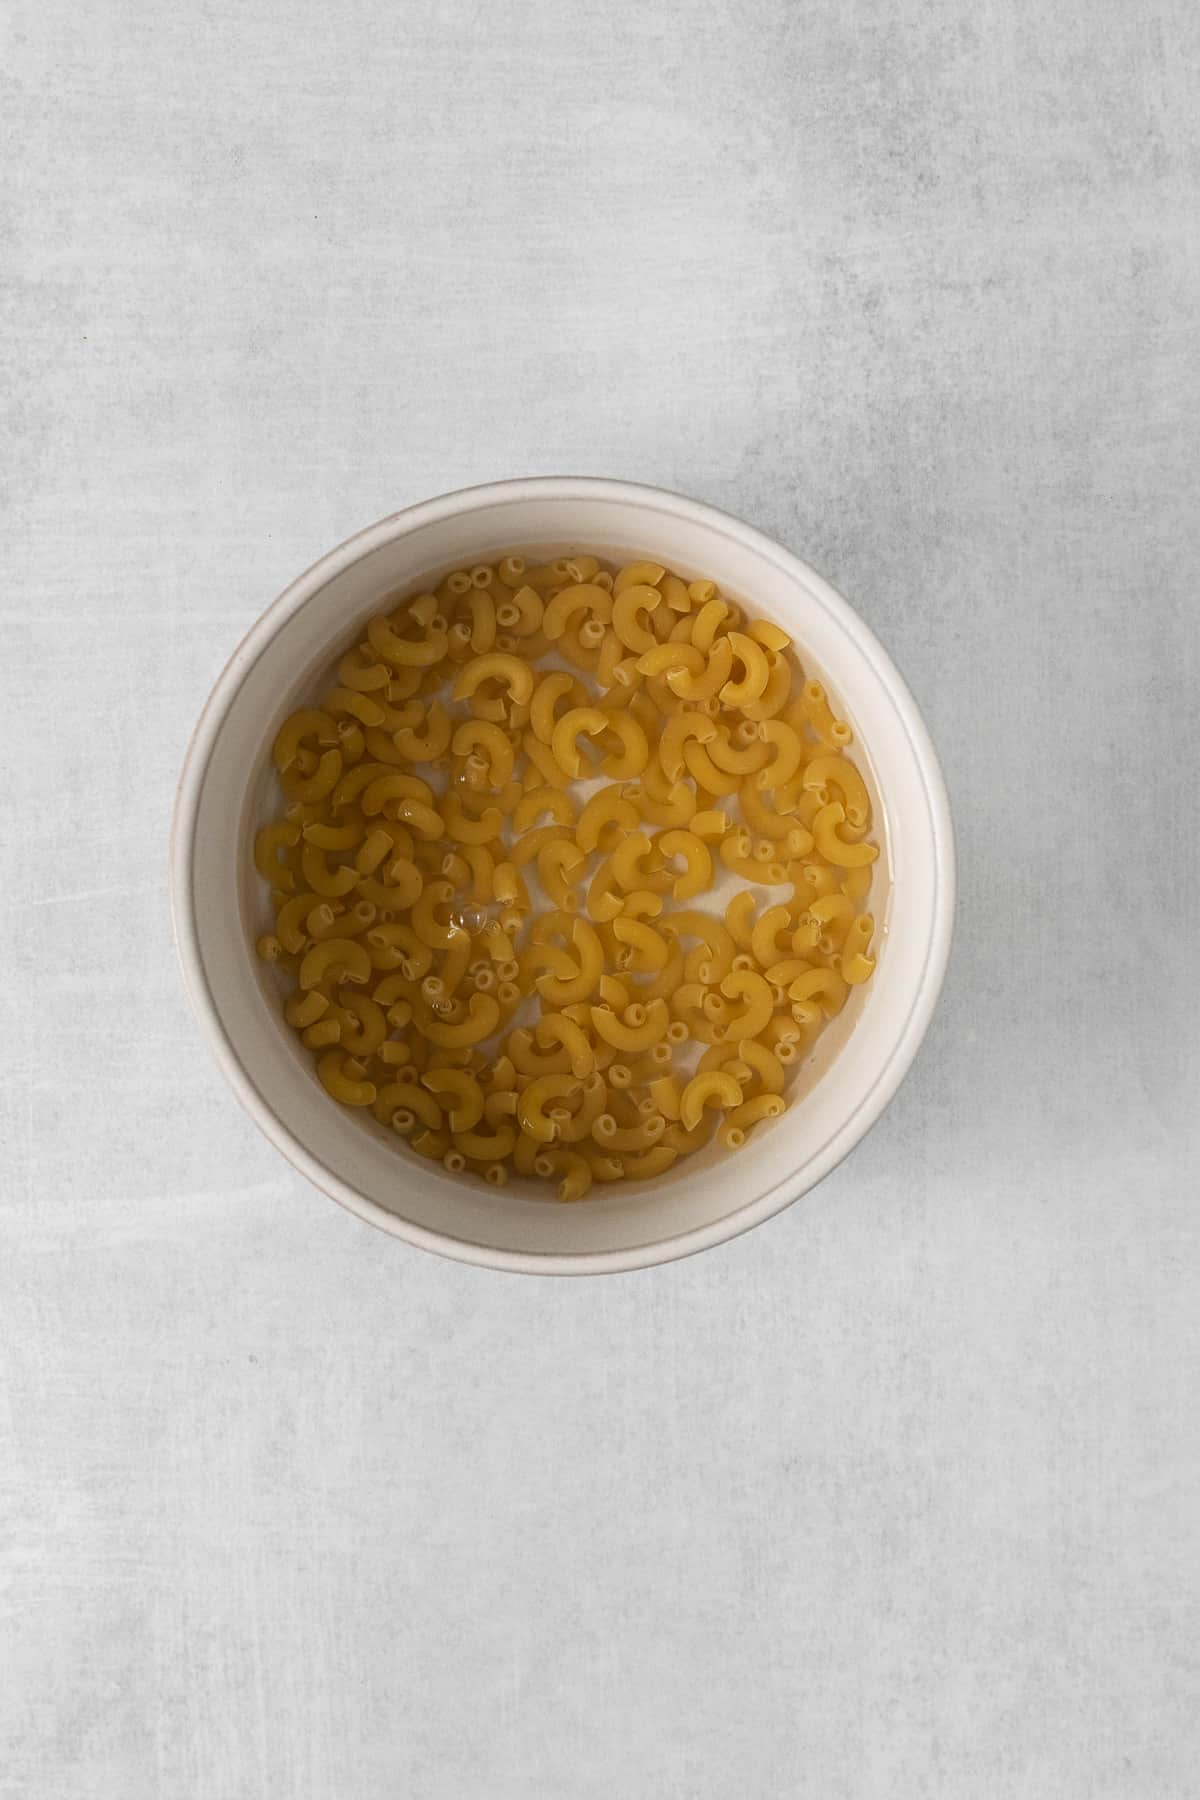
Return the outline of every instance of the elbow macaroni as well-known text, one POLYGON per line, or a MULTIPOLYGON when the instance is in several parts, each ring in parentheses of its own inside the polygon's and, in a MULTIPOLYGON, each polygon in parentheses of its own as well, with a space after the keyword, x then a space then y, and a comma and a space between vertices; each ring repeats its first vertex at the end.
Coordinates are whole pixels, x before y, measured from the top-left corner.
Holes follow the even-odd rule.
POLYGON ((282 721, 270 750, 285 805, 253 838, 253 863, 272 896, 275 923, 256 938, 265 980, 288 985, 283 1014, 313 1056, 319 1085, 425 1158, 498 1187, 511 1175, 553 1182, 557 1199, 576 1202, 614 1181, 652 1179, 711 1142, 732 1151, 787 1107, 789 1083, 821 1029, 876 971, 871 791, 849 751, 854 737, 821 683, 798 668, 788 634, 699 579, 690 583, 647 558, 614 569, 582 553, 531 567, 518 555, 454 571, 408 601, 389 596, 318 698, 282 721))

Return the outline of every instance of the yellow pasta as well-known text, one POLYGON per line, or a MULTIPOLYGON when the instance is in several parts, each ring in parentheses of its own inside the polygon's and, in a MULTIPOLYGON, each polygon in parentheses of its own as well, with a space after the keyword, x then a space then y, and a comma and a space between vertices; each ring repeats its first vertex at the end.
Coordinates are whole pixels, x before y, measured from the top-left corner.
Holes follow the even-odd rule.
POLYGON ((726 1110, 739 1105, 742 1097, 740 1085, 727 1072, 715 1070, 692 1078, 683 1090, 680 1102, 680 1121, 685 1130, 692 1131, 699 1126, 703 1110, 709 1106, 716 1106, 726 1110))
POLYGON ((513 654, 493 652, 474 659, 462 670, 455 680, 452 691, 452 699, 459 700, 472 697, 483 682, 492 681, 503 683, 514 700, 527 705, 532 699, 534 684, 533 670, 529 664, 513 654))
POLYGON ((830 802, 819 811, 813 824, 812 833, 816 849, 833 866, 843 868, 853 868, 863 866, 875 860, 879 854, 877 845, 866 842, 847 842, 839 834, 838 829, 846 819, 845 809, 840 802, 830 802))
POLYGON ((348 1107, 362 1107, 371 1105, 376 1096, 376 1088, 373 1083, 351 1072, 362 1067, 353 1063, 341 1049, 328 1051, 318 1058, 317 1073, 322 1084, 335 1100, 348 1107))
POLYGON ((551 1182, 560 1201, 602 1194, 612 1182, 657 1178, 716 1138, 715 1154, 738 1149, 787 1106, 789 1082, 825 1024, 876 971, 875 918, 867 910, 877 856, 867 782, 847 751, 854 737, 819 680, 798 668, 788 633, 703 579, 689 582, 648 558, 615 567, 581 551, 532 565, 518 554, 452 571, 409 599, 391 595, 319 689, 319 704, 298 708, 277 727, 269 750, 284 802, 253 839, 254 865, 270 892, 275 919, 254 938, 264 981, 280 984, 284 1018, 312 1054, 321 1088, 417 1154, 497 1188, 512 1176, 551 1182))

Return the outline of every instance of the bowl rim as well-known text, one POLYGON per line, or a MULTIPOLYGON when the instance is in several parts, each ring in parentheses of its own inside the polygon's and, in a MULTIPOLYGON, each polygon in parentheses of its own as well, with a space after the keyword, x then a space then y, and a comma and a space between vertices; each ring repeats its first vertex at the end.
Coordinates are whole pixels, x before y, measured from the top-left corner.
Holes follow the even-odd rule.
POLYGON ((464 1263, 513 1273, 574 1275, 628 1272, 689 1256, 735 1238, 782 1211, 830 1174, 879 1119, 911 1067, 938 1002, 949 958, 955 916, 956 858, 948 793, 932 739, 905 681, 870 628, 842 596, 811 567, 768 535, 722 509, 667 489, 640 483, 585 476, 543 476, 511 479, 460 488, 402 509, 352 534, 292 580, 246 632, 215 681, 191 735, 179 776, 170 831, 169 890, 173 934, 189 1001, 218 1064, 243 1109, 284 1158, 313 1185, 361 1219, 415 1246, 464 1263), (935 880, 930 933, 916 997, 880 1073, 820 1152, 806 1163, 800 1185, 794 1174, 717 1221, 626 1249, 573 1253, 500 1250, 416 1225, 388 1211, 347 1183, 295 1138, 264 1099, 231 1042, 205 976, 193 903, 194 847, 199 803, 213 749, 244 677, 281 626, 333 578, 376 549, 430 523, 487 505, 584 497, 607 500, 716 528, 819 594, 887 689, 911 743, 932 825, 935 880))

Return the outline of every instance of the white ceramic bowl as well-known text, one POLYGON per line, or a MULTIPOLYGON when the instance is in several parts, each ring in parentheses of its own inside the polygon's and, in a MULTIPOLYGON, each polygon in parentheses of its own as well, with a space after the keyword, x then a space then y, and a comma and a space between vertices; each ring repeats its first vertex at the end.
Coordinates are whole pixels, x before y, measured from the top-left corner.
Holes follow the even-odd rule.
POLYGON ((827 1174, 870 1128, 897 1089, 921 1042, 939 993, 950 945, 954 897, 954 856, 947 796, 934 752, 910 693, 876 639, 845 602, 806 565, 751 527, 696 501, 651 488, 604 480, 557 478, 513 481, 464 490, 414 506, 359 533, 298 577, 253 627, 221 675, 199 721, 181 776, 170 851, 172 903, 178 947, 191 1000, 227 1079, 252 1118, 299 1171, 359 1216, 416 1245, 473 1263, 521 1272, 600 1273, 647 1266, 715 1245, 777 1213, 827 1174), (653 1182, 605 1187, 582 1204, 560 1205, 517 1183, 500 1190, 463 1180, 401 1151, 389 1133, 330 1101, 316 1081, 311 1058, 288 1028, 252 943, 268 921, 268 896, 251 863, 251 836, 277 806, 269 750, 281 718, 303 701, 385 594, 443 570, 517 550, 551 557, 577 548, 620 560, 650 556, 690 577, 707 576, 790 630, 806 668, 822 677, 856 734, 856 753, 881 815, 886 858, 872 902, 880 927, 877 972, 821 1037, 794 1105, 734 1156, 713 1146, 653 1182))

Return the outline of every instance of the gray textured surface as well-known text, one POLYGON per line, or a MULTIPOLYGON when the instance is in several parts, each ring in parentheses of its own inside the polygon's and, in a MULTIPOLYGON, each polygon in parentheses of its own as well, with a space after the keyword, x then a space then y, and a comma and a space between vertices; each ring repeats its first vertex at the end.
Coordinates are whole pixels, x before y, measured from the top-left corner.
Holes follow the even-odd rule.
POLYGON ((0 1331, 3 1521, 0 1794, 14 1799, 739 1800, 746 1795, 1173 1799, 1200 1793, 1196 721, 1200 426, 1200 18, 1193 0, 595 5, 17 4, 7 6, 3 609, 0 1331), (432 491, 508 473, 611 473, 676 486, 745 514, 809 557, 860 607, 908 673, 944 756, 960 828, 962 921, 946 999, 918 1066, 883 1123, 834 1178, 778 1222, 712 1255, 641 1277, 542 1285, 435 1262, 367 1230, 293 1178, 224 1092, 185 1010, 168 940, 163 872, 171 789, 192 719, 234 640, 291 575, 357 526, 432 491))

